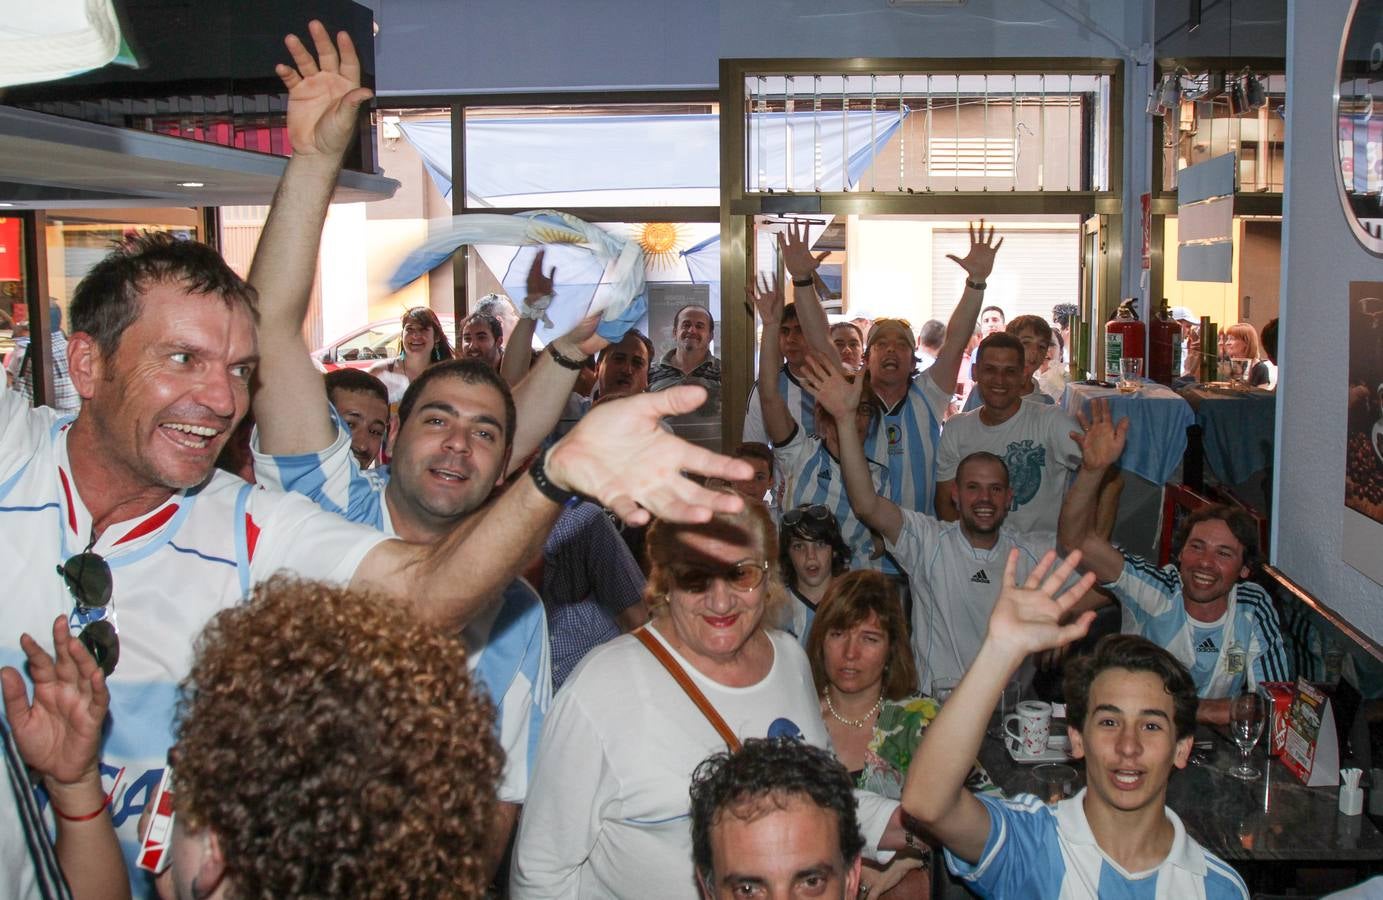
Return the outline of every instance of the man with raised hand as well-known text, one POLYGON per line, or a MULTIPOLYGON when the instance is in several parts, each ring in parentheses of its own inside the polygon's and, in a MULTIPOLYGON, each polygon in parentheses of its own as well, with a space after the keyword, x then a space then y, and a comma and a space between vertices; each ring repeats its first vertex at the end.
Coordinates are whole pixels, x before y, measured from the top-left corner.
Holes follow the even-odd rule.
MULTIPOLYGON (((959 679, 971 665, 982 643, 988 619, 1000 592, 1005 563, 1011 551, 1018 551, 1018 577, 1025 578, 1045 554, 1055 548, 1056 533, 1019 531, 1006 522, 1012 491, 1005 462, 991 453, 977 452, 963 459, 950 486, 950 500, 959 511, 958 521, 945 522, 920 511, 898 506, 874 488, 858 431, 852 417, 842 418, 838 412, 855 407, 862 388, 816 357, 808 361, 804 381, 822 405, 838 421, 840 460, 851 508, 860 521, 884 537, 885 547, 908 576, 912 607, 913 651, 922 689, 926 691, 936 678, 959 679)), ((1031 679, 1031 666, 1024 666, 1023 678, 1031 679)))
POLYGON ((1085 634, 1095 614, 1087 610, 1068 622, 1081 595, 1094 581, 1087 573, 1064 593, 1057 593, 1080 559, 1077 551, 1053 571, 1050 553, 1019 588, 1015 579, 1016 553, 1011 554, 1002 589, 976 660, 926 732, 910 767, 901 800, 905 812, 920 820, 945 847, 947 866, 983 898, 1201 897, 1207 900, 1248 900, 1246 886, 1233 869, 1198 845, 1164 801, 1171 770, 1186 766, 1194 740, 1195 692, 1187 671, 1165 651, 1140 637, 1117 635, 1103 638, 1093 653, 1068 666, 1065 684, 1069 736, 1074 757, 1085 759, 1086 789, 1052 806, 1027 793, 1005 800, 972 794, 963 787, 985 732, 985 725, 1009 678, 1027 656, 1067 645, 1085 634))
MULTIPOLYGON (((876 319, 867 336, 865 363, 873 390, 884 411, 878 424, 866 438, 867 457, 886 463, 890 475, 888 499, 900 506, 933 514, 936 463, 941 427, 954 390, 967 339, 974 326, 1002 238, 995 242, 993 227, 986 231, 982 220, 970 226, 970 247, 966 257, 947 256, 966 271, 966 287, 946 326, 946 337, 933 365, 919 375, 916 365, 916 340, 910 325, 902 319, 876 319)), ((779 235, 780 252, 794 285, 794 302, 810 347, 838 365, 841 359, 829 335, 826 316, 817 297, 812 276, 825 254, 813 256, 807 245, 807 228, 801 225, 779 235)))
POLYGON ((1094 528, 1094 511, 1101 481, 1124 451, 1130 419, 1114 423, 1106 401, 1096 401, 1081 421, 1085 434, 1071 434, 1082 446, 1085 456, 1060 511, 1059 539, 1063 547, 1081 550, 1086 567, 1122 606, 1124 632, 1140 634, 1167 648, 1192 674, 1200 699, 1199 721, 1228 724, 1230 698, 1263 681, 1290 681, 1291 671, 1272 600, 1262 588, 1247 579, 1258 560, 1258 526, 1244 510, 1216 504, 1194 511, 1183 523, 1173 543, 1179 550, 1176 561, 1160 568, 1142 558, 1117 548, 1094 528))
MULTIPOLYGON (((729 480, 749 476, 749 466, 679 442, 659 428, 659 418, 694 408, 704 397, 694 389, 607 404, 540 459, 539 465, 474 520, 433 545, 411 544, 324 512, 306 498, 257 487, 213 468, 215 460, 249 407, 249 385, 260 355, 256 293, 207 246, 152 233, 131 238, 94 267, 73 292, 69 349, 72 378, 84 406, 70 423, 48 408, 32 409, 14 392, 0 390, 0 558, 18 561, 10 570, 10 603, 0 604, 0 664, 23 665, 19 634, 40 632, 62 614, 110 673, 111 706, 100 762, 113 822, 131 861, 138 846, 136 823, 166 763, 178 683, 188 671, 195 637, 212 614, 241 602, 251 587, 280 570, 376 591, 452 633, 486 610, 531 556, 572 491, 590 495, 637 525, 656 515, 703 522, 718 508, 739 509, 739 497, 708 491, 682 476, 683 471, 729 480)), ((312 260, 344 145, 368 91, 358 87, 359 65, 348 37, 340 35, 340 53, 319 22, 310 26, 321 66, 295 36, 286 42, 298 68, 280 67, 297 121, 308 125, 294 132, 295 155, 279 191, 280 208, 307 202, 316 214, 316 228, 278 237, 287 250, 312 260)), ((325 389, 296 327, 280 313, 265 329, 268 343, 292 341, 298 352, 271 351, 290 362, 279 375, 294 391, 321 398, 325 389)), ((295 423, 317 450, 330 445, 338 433, 324 400, 295 423)), ((264 275, 265 286, 294 297, 309 290, 313 272, 277 259, 282 280, 264 275)))

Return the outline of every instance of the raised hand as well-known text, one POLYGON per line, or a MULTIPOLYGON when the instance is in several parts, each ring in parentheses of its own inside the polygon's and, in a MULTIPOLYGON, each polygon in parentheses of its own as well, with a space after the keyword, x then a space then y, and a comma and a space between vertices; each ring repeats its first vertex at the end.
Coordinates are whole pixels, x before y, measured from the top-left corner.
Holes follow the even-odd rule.
POLYGON ((992 225, 986 235, 983 218, 978 223, 970 222, 969 231, 971 244, 969 251, 964 259, 948 253, 947 257, 965 269, 970 280, 984 282, 992 271, 996 254, 1003 242, 1002 236, 995 244, 994 239, 995 232, 992 225))
POLYGON ((21 757, 31 768, 59 783, 72 784, 97 770, 102 727, 111 699, 101 669, 76 637, 72 637, 65 617, 58 616, 53 625, 54 656, 49 656, 28 633, 20 637, 35 689, 31 703, 21 674, 11 666, 0 669, 5 713, 21 757))
POLYGON ((757 312, 765 327, 777 327, 781 322, 785 303, 781 288, 773 277, 766 275, 761 275, 756 286, 746 288, 747 297, 757 312))
POLYGON ((787 231, 778 233, 778 245, 785 267, 792 279, 801 280, 811 276, 829 254, 828 250, 815 256, 811 253, 808 245, 809 239, 809 224, 793 222, 788 225, 787 231))
POLYGON ((596 405, 548 454, 545 470, 555 485, 593 497, 633 526, 645 524, 654 516, 678 522, 706 522, 716 512, 738 512, 744 504, 738 494, 709 490, 688 479, 687 473, 730 481, 746 480, 754 475, 751 464, 700 448, 663 430, 661 418, 689 413, 699 408, 707 400, 704 387, 685 385, 653 393, 637 395, 596 405))
POLYGON ((1056 553, 1049 550, 1020 587, 1016 580, 1018 553, 1016 549, 1011 551, 1006 562, 1002 589, 988 623, 987 640, 997 642, 1016 656, 1038 653, 1066 645, 1085 635, 1096 614, 1091 610, 1085 611, 1069 624, 1061 624, 1062 618, 1095 583, 1096 575, 1089 572, 1063 593, 1061 587, 1075 571, 1081 557, 1080 551, 1074 551, 1053 569, 1056 553))
POLYGON ((535 298, 545 295, 553 295, 556 269, 555 264, 550 271, 544 274, 543 269, 545 250, 539 249, 535 255, 527 276, 526 293, 528 298, 535 298))
POLYGON ((601 316, 597 313, 584 318, 566 334, 556 339, 557 349, 570 359, 579 356, 591 357, 610 344, 610 341, 598 333, 597 329, 601 322, 601 316))
POLYGON ((852 421, 856 410, 859 406, 863 388, 863 375, 857 376, 852 380, 847 378, 845 374, 819 353, 811 352, 805 360, 802 384, 838 422, 852 421))
POLYGON ((338 33, 335 45, 321 21, 313 20, 308 26, 316 54, 315 59, 298 37, 291 34, 285 37, 285 44, 294 65, 279 64, 274 68, 288 92, 287 127, 294 156, 341 156, 349 146, 355 130, 359 107, 373 96, 373 91, 360 86, 361 72, 359 58, 349 35, 343 31, 338 33))
POLYGON ((1129 421, 1127 417, 1114 424, 1107 399, 1091 401, 1088 414, 1082 410, 1077 417, 1084 431, 1069 433, 1083 451, 1082 467, 1095 471, 1102 470, 1114 464, 1120 457, 1125 447, 1129 421))

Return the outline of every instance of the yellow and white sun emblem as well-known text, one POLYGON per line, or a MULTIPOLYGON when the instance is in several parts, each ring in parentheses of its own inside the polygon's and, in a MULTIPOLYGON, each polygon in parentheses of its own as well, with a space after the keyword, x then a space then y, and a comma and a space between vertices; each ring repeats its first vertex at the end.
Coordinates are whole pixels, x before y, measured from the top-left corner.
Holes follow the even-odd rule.
POLYGON ((647 267, 669 269, 673 267, 679 253, 686 245, 686 233, 679 223, 644 223, 632 227, 632 237, 643 249, 647 267))

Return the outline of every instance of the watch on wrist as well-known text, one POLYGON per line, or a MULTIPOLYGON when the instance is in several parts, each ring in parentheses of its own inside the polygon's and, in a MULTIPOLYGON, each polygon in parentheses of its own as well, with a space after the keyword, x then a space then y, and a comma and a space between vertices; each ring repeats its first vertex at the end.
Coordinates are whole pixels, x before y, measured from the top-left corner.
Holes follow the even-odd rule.
POLYGON ((986 290, 987 286, 987 281, 974 281, 967 277, 966 282, 967 287, 975 290, 982 291, 986 290))
POLYGON ((811 275, 808 275, 804 278, 800 279, 796 277, 791 278, 793 285, 797 287, 810 287, 814 284, 814 280, 811 275))
POLYGON ((565 505, 580 495, 575 492, 564 489, 553 483, 547 476, 545 469, 546 460, 551 448, 534 457, 527 470, 540 493, 550 500, 560 505, 565 505))

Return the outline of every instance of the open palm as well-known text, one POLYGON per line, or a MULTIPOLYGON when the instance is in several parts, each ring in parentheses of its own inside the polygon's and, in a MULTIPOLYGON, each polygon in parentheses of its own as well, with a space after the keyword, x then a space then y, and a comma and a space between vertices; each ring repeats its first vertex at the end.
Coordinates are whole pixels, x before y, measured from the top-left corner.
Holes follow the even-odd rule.
POLYGON ((994 243, 995 230, 991 225, 986 235, 983 218, 977 224, 973 222, 968 226, 971 243, 968 254, 963 259, 952 254, 947 254, 948 258, 954 261, 964 269, 971 280, 984 282, 993 269, 996 255, 1003 242, 1002 236, 994 243))
POLYGON ((345 150, 353 135, 360 105, 373 96, 373 92, 360 86, 360 63, 351 39, 345 32, 340 32, 334 45, 322 22, 314 20, 308 26, 314 45, 316 60, 296 35, 287 35, 285 44, 293 60, 293 66, 280 64, 275 68, 289 94, 287 117, 288 134, 295 155, 340 154, 345 150))

